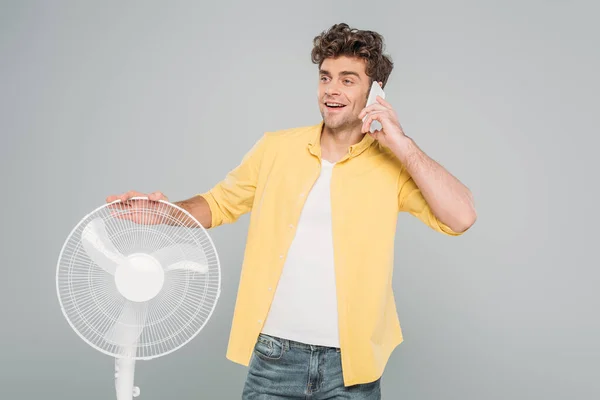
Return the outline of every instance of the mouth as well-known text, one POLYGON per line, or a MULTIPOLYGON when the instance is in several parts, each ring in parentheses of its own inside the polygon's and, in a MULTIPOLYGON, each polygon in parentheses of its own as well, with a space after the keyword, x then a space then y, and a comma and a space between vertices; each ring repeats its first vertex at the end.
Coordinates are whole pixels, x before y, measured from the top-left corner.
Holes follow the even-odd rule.
POLYGON ((326 108, 327 109, 331 111, 337 111, 343 109, 346 105, 341 103, 335 102, 325 102, 324 104, 326 108))

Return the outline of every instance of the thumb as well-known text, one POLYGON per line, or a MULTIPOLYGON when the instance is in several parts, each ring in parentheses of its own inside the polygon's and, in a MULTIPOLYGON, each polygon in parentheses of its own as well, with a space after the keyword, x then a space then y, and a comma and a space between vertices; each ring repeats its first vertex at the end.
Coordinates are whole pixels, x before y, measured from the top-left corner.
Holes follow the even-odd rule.
POLYGON ((372 132, 371 131, 367 132, 375 139, 378 140, 381 134, 381 132, 380 130, 376 130, 372 132))

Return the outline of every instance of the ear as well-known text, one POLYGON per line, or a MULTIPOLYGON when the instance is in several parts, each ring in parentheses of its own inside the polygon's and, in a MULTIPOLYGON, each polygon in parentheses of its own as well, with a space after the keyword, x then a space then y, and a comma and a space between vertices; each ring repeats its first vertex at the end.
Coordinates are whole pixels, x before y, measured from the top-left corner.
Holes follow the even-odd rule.
POLYGON ((377 82, 379 83, 380 87, 382 87, 382 81, 377 82))

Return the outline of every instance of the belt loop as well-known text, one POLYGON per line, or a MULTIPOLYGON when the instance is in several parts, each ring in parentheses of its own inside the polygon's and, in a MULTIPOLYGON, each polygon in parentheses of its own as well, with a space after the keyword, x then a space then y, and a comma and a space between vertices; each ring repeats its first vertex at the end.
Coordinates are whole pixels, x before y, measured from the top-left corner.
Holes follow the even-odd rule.
POLYGON ((290 349, 290 344, 288 339, 283 339, 283 348, 286 352, 287 351, 290 349))

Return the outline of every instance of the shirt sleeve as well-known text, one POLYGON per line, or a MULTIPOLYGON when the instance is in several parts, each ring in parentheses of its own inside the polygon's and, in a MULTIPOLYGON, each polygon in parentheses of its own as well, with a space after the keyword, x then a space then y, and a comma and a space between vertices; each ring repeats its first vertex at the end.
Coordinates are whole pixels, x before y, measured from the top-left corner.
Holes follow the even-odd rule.
POLYGON ((433 212, 424 197, 422 193, 406 169, 403 166, 398 179, 398 202, 399 212, 408 212, 420 220, 435 231, 451 236, 457 236, 462 235, 462 232, 456 232, 438 219, 433 212))
POLYGON ((265 150, 266 140, 266 134, 261 137, 245 155, 242 159, 241 163, 227 174, 223 180, 207 191, 198 195, 206 199, 211 211, 211 228, 224 224, 233 223, 241 216, 251 210, 257 185, 260 165, 265 150))

